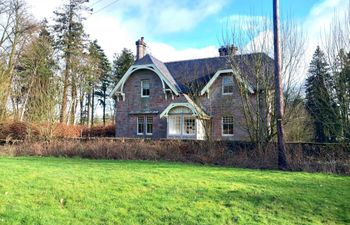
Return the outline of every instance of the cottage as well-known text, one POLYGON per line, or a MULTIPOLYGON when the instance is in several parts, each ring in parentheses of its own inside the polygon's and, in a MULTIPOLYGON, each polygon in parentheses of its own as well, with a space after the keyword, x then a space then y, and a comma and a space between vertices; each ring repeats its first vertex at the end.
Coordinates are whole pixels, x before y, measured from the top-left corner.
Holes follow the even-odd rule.
MULTIPOLYGON (((242 82, 254 104, 253 97, 257 91, 253 75, 249 76, 251 72, 252 63, 256 58, 263 59, 269 69, 274 61, 269 57, 262 53, 239 55, 235 55, 235 48, 220 47, 218 57, 168 62, 162 62, 151 55, 145 54, 146 44, 142 38, 136 42, 137 51, 136 60, 118 83, 111 93, 117 100, 116 109, 116 137, 123 137, 161 138, 176 139, 193 139, 202 140, 210 137, 214 139, 245 140, 249 139, 243 115, 240 94, 236 82, 242 82), (233 59, 238 63, 239 71, 232 66, 233 59), (241 76, 242 71, 248 76, 241 76)), ((266 68, 266 73, 272 72, 266 68)), ((261 110, 267 110, 268 106, 261 110)))

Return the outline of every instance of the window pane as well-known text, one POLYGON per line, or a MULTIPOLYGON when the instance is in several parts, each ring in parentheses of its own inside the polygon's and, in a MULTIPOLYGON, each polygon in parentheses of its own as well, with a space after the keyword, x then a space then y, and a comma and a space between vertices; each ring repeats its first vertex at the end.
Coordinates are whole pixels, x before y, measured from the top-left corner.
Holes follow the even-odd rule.
POLYGON ((224 135, 232 135, 233 133, 233 117, 231 116, 227 116, 222 118, 222 129, 223 129, 222 131, 224 135))
POLYGON ((195 119, 191 117, 184 117, 184 134, 195 134, 196 129, 195 128, 195 119))
POLYGON ((139 134, 143 134, 144 132, 144 118, 143 116, 139 116, 137 119, 137 133, 139 134))
POLYGON ((226 85, 232 85, 233 83, 233 77, 231 76, 225 76, 223 79, 223 84, 226 85))
POLYGON ((233 86, 224 86, 224 93, 233 93, 233 86))
POLYGON ((147 128, 146 133, 148 134, 152 134, 153 132, 153 117, 151 116, 147 116, 147 125, 146 130, 147 128))
POLYGON ((168 119, 169 130, 169 134, 174 135, 180 135, 181 133, 181 117, 179 116, 169 116, 168 119))

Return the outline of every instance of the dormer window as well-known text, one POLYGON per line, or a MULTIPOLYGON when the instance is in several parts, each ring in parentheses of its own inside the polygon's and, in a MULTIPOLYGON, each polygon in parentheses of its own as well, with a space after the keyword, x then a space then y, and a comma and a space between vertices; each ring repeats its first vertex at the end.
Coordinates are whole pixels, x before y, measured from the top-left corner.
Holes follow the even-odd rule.
POLYGON ((150 81, 148 80, 141 80, 141 97, 149 97, 150 95, 150 81))
POLYGON ((222 80, 222 94, 225 95, 229 95, 233 94, 233 77, 231 76, 224 76, 222 80))

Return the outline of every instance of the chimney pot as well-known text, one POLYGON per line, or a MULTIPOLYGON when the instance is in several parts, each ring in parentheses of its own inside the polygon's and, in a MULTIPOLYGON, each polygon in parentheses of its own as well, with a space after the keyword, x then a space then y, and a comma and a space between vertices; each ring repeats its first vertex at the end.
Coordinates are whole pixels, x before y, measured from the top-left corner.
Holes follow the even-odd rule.
POLYGON ((136 61, 144 57, 144 56, 146 52, 146 46, 147 46, 145 42, 144 41, 144 37, 141 37, 140 39, 136 41, 136 61))
POLYGON ((225 46, 222 46, 218 49, 220 57, 221 56, 235 55, 238 49, 238 48, 233 45, 229 45, 225 46))

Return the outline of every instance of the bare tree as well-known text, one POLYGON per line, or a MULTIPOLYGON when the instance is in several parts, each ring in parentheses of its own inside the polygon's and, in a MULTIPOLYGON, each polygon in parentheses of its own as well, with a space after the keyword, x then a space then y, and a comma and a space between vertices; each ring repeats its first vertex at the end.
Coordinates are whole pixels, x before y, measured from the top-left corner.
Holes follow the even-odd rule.
MULTIPOLYGON (((223 45, 229 48, 233 46, 237 47, 229 59, 231 67, 236 74, 233 76, 240 92, 241 108, 244 119, 241 126, 245 127, 252 141, 257 143, 259 147, 263 147, 276 136, 277 132, 276 127, 276 116, 274 108, 274 90, 273 61, 269 56, 273 55, 273 48, 272 21, 265 17, 254 19, 254 16, 249 19, 242 19, 227 29, 222 35, 223 45)), ((286 19, 281 25, 281 47, 282 51, 281 58, 281 66, 282 76, 285 81, 283 88, 284 99, 286 103, 283 108, 286 113, 283 122, 284 125, 289 122, 295 112, 296 105, 294 99, 299 99, 301 92, 301 87, 299 79, 301 80, 301 58, 304 53, 304 35, 300 27, 290 19, 286 19)))
MULTIPOLYGON (((14 74, 15 68, 17 62, 18 56, 24 46, 30 38, 31 31, 35 26, 30 21, 30 19, 26 10, 26 6, 24 2, 20 0, 13 0, 1 2, 0 7, 0 25, 1 29, 0 46, 0 115, 0 119, 2 119, 6 116, 9 97, 11 93, 12 82, 14 78, 14 74)), ((12 98, 12 103, 14 111, 16 111, 16 108, 12 98)))
POLYGON ((331 98, 335 100, 341 122, 341 140, 348 142, 350 139, 350 77, 349 73, 350 69, 350 40, 349 36, 350 30, 350 2, 343 13, 335 12, 328 30, 324 31, 321 35, 322 46, 325 52, 327 62, 330 66, 331 77, 332 83, 332 87, 328 87, 330 90, 331 98))

